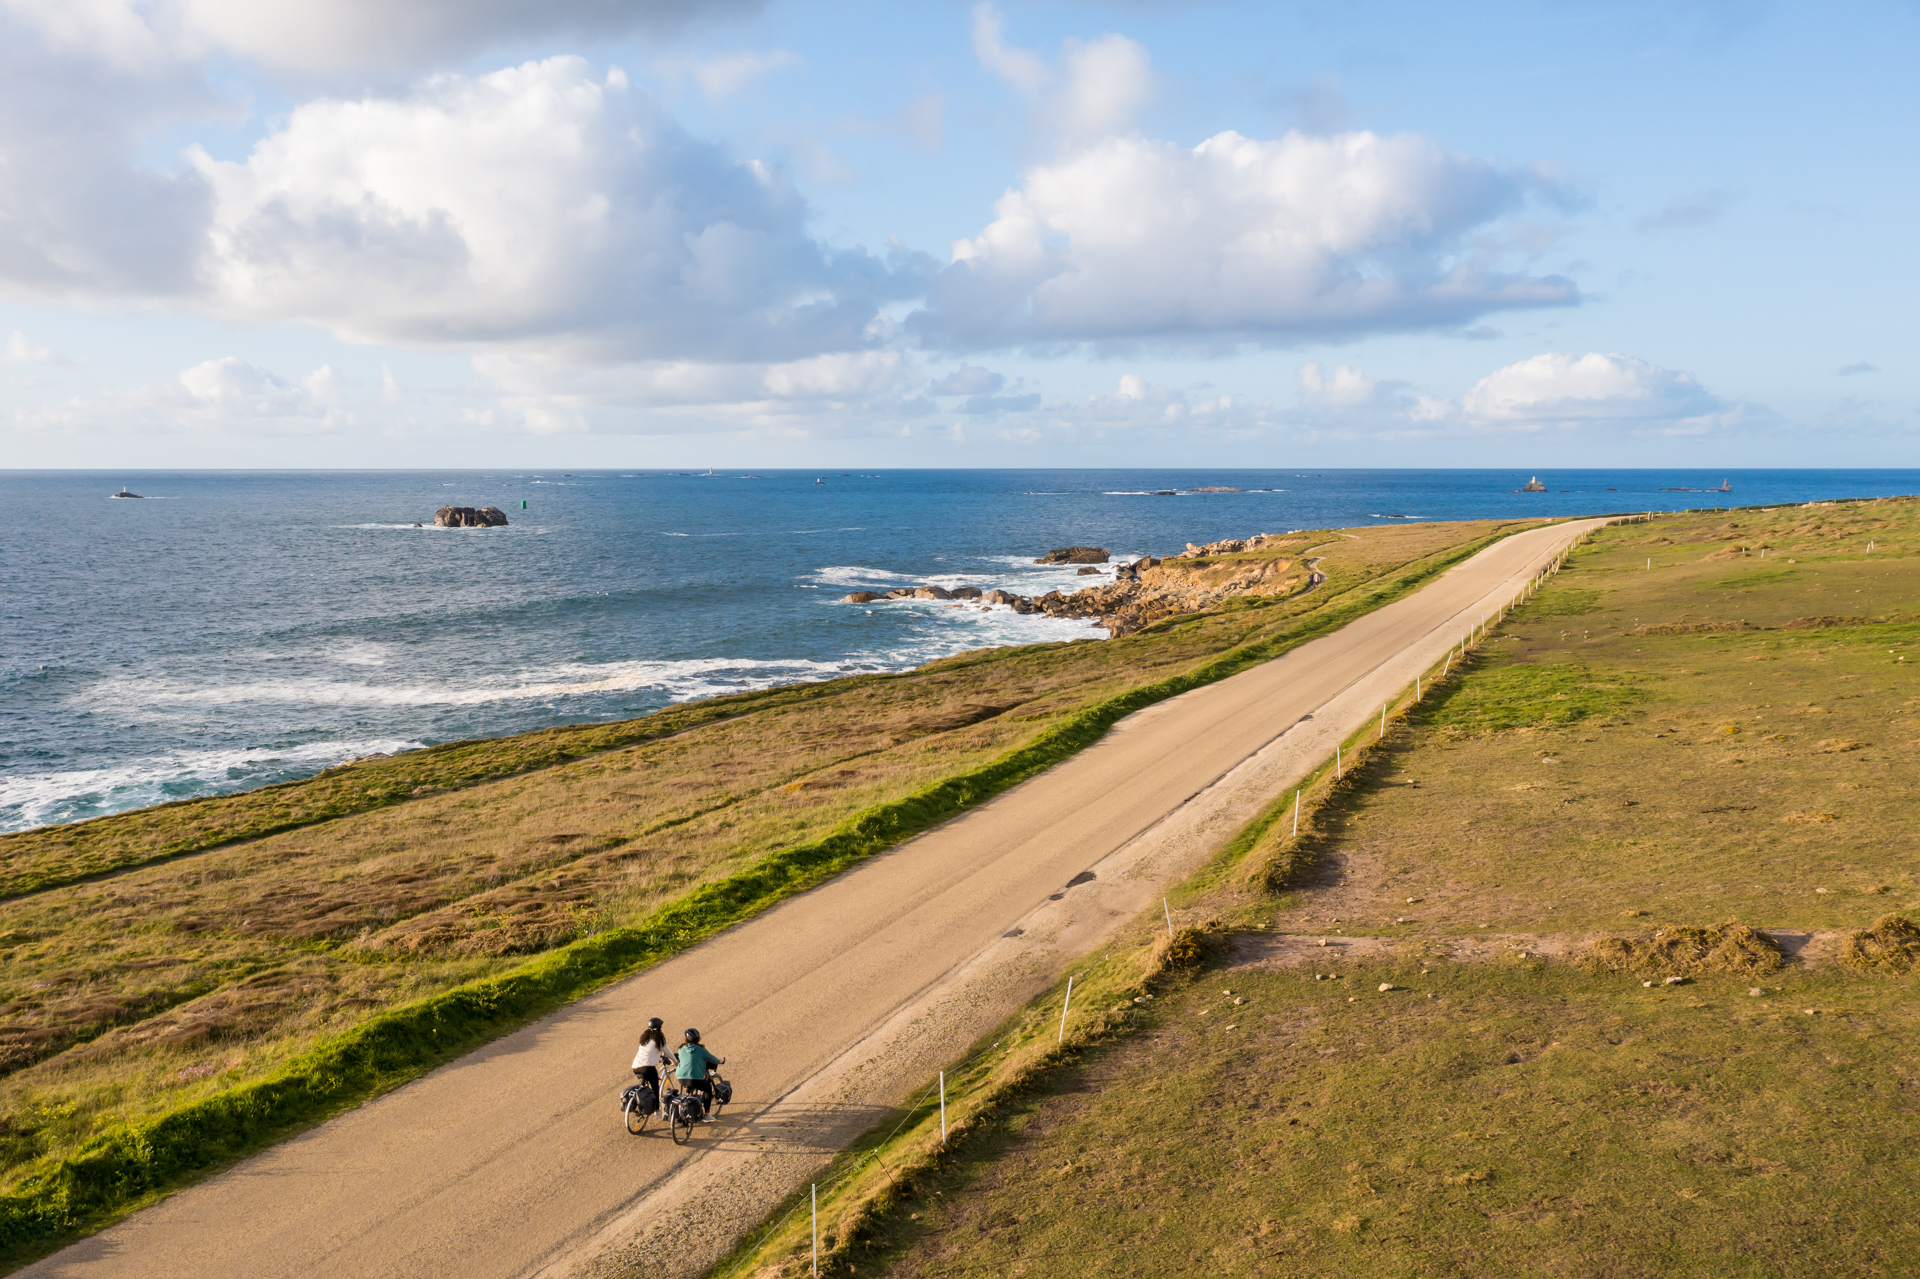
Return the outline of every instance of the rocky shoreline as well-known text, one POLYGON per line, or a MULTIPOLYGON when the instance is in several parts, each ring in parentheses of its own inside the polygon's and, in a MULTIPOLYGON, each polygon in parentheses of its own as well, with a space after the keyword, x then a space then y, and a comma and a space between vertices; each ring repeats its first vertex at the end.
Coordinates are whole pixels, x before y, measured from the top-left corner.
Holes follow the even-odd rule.
MULTIPOLYGON (((859 604, 912 600, 949 601, 952 605, 1005 606, 1018 613, 1090 619, 1117 638, 1166 618, 1206 611, 1235 596, 1275 597, 1308 591, 1324 579, 1301 554, 1308 546, 1303 536, 1262 534, 1243 539, 1230 539, 1201 546, 1189 543, 1183 553, 1114 564, 1111 579, 1070 593, 1055 590, 1034 598, 1003 590, 962 587, 951 590, 931 585, 898 588, 884 592, 856 591, 843 596, 845 602, 859 604)), ((1107 575, 1100 566, 1110 559, 1104 548, 1076 546, 1054 550, 1035 560, 1035 564, 1080 565, 1081 576, 1107 575)))

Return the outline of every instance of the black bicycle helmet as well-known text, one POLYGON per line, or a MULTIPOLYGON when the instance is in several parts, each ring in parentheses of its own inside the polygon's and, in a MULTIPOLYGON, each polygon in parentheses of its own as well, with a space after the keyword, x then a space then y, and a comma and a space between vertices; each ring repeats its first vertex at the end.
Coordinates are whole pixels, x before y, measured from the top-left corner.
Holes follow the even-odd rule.
POLYGON ((684 1033, 685 1037, 689 1042, 697 1044, 700 1042, 701 1038, 700 1032, 694 1028, 688 1028, 684 1033))
POLYGON ((658 1017, 649 1018, 649 1028, 654 1029, 661 1029, 663 1026, 663 1020, 658 1017))

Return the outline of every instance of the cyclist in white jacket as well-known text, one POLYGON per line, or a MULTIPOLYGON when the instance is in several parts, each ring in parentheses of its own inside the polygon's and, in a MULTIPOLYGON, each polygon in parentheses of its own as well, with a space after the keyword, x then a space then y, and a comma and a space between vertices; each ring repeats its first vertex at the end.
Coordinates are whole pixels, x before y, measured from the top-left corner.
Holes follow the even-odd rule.
POLYGON ((632 1063, 633 1074, 654 1089, 657 1097, 661 1087, 660 1068, 673 1060, 673 1054, 667 1050, 662 1018, 651 1018, 648 1028, 641 1033, 638 1049, 632 1063))

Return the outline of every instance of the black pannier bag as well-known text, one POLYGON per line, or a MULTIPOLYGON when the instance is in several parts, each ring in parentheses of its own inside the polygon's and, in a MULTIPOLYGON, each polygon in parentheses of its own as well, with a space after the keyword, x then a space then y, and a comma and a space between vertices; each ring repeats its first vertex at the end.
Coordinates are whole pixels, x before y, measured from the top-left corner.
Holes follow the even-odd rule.
POLYGON ((649 1116, 658 1111, 658 1096, 655 1089, 644 1083, 630 1085, 622 1094, 622 1112, 627 1109, 630 1101, 634 1104, 639 1114, 649 1116))
POLYGON ((719 1104, 730 1104, 732 1100, 733 1089, 729 1081, 717 1078, 712 1081, 716 1100, 719 1104))

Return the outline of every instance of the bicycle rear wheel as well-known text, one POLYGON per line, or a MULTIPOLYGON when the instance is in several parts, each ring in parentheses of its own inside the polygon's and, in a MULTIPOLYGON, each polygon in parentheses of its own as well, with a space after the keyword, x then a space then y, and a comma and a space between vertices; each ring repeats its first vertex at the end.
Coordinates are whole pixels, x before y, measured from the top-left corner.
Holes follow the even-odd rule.
POLYGON ((632 1134, 638 1135, 644 1131, 651 1116, 644 1113, 636 1102, 630 1100, 625 1109, 625 1119, 627 1130, 632 1134))
POLYGON ((691 1118, 683 1108, 676 1105, 669 1112, 670 1135, 676 1144, 685 1144, 692 1134, 693 1124, 691 1118))

